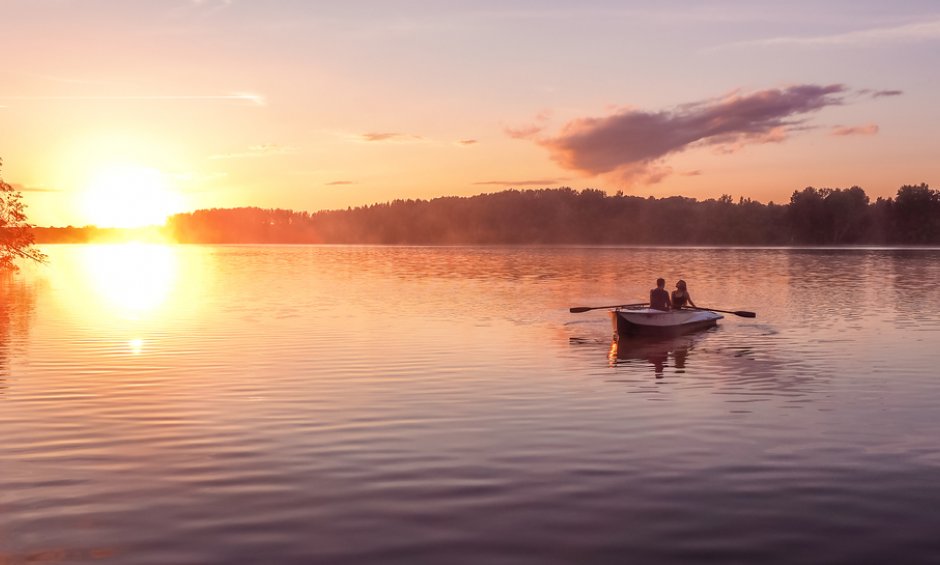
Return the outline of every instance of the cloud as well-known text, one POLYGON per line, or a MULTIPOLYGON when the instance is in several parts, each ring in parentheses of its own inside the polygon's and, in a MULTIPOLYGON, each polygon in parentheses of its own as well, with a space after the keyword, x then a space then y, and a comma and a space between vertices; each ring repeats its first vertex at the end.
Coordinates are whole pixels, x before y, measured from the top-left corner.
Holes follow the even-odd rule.
POLYGON ((12 183, 10 184, 14 191, 23 192, 46 193, 53 193, 62 192, 62 190, 43 187, 31 186, 25 186, 20 184, 12 183))
POLYGON ((299 148, 290 146, 283 146, 276 144, 261 144, 252 146, 245 151, 210 155, 209 159, 217 160, 228 159, 256 158, 296 153, 299 148))
POLYGON ((385 141, 402 142, 411 142, 423 140, 421 136, 396 132, 371 132, 360 135, 360 139, 367 142, 381 142, 385 141))
POLYGON ((899 90, 881 90, 877 91, 870 92, 872 98, 898 96, 903 94, 903 91, 899 90))
POLYGON ((267 99, 261 94, 246 92, 240 92, 238 93, 233 93, 222 98, 225 99, 246 101, 258 106, 267 106, 267 99))
POLYGON ((918 22, 896 26, 866 29, 834 34, 811 36, 786 36, 734 43, 730 46, 844 46, 848 47, 877 44, 934 40, 940 38, 940 18, 928 21, 918 22))
POLYGON ((514 127, 505 127, 504 132, 510 137, 516 139, 529 139, 541 133, 545 128, 552 116, 552 110, 545 109, 536 114, 532 120, 532 123, 526 125, 514 127))
POLYGON ((383 141, 400 137, 403 134, 390 132, 388 133, 370 133, 362 134, 362 139, 366 141, 383 141))
POLYGON ((541 186, 545 187, 550 186, 556 186, 560 184, 559 179, 546 179, 542 180, 529 180, 517 181, 495 180, 475 182, 474 185, 487 185, 510 186, 541 186))
POLYGON ((347 185, 356 184, 352 181, 344 180, 336 180, 338 181, 334 181, 326 183, 326 186, 332 186, 347 185))
POLYGON ((533 137, 542 132, 545 126, 533 124, 532 125, 517 127, 508 127, 504 128, 505 133, 510 137, 516 139, 528 139, 533 137))
POLYGON ((736 92, 726 97, 684 104, 672 110, 653 112, 629 109, 604 117, 579 118, 568 122, 555 137, 538 137, 534 134, 527 138, 548 150, 552 159, 564 168, 592 176, 613 173, 626 181, 657 182, 672 171, 663 163, 664 157, 703 145, 714 145, 722 152, 734 152, 746 145, 784 141, 790 133, 802 127, 807 115, 829 106, 842 104, 847 87, 837 84, 823 86, 808 84, 744 94, 736 92))
POLYGON ((876 135, 879 131, 879 126, 875 124, 865 124, 867 125, 853 126, 834 126, 831 130, 831 135, 838 136, 872 135, 876 135))
POLYGON ((466 146, 471 145, 478 143, 478 140, 474 139, 462 139, 464 140, 460 140, 456 143, 466 146))

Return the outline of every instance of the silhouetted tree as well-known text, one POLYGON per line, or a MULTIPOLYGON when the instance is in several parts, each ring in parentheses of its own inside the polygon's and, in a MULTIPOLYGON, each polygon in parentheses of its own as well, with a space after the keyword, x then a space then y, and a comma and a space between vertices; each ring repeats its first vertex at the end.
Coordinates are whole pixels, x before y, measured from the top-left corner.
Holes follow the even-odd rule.
POLYGON ((813 187, 807 187, 800 191, 796 191, 792 194, 787 214, 787 219, 791 229, 792 240, 797 243, 806 244, 820 244, 825 243, 826 218, 825 201, 826 194, 824 189, 819 191, 813 187))
POLYGON ((857 243, 864 239, 871 220, 868 197, 860 187, 854 186, 848 189, 817 188, 809 187, 793 193, 787 215, 792 237, 795 242, 809 244, 840 244, 857 243))
POLYGON ((940 239, 940 191, 930 189, 926 183, 915 186, 909 185, 902 186, 899 190, 894 205, 894 220, 893 231, 898 242, 910 244, 922 244, 937 243, 940 239))
POLYGON ((861 188, 856 185, 848 189, 833 189, 828 192, 825 199, 826 219, 830 228, 829 242, 835 244, 856 243, 862 239, 871 222, 869 211, 869 198, 861 188))
MULTIPOLYGON (((45 255, 35 248, 31 226, 27 221, 25 209, 20 192, 13 189, 11 185, 3 181, 0 175, 0 270, 16 269, 15 259, 27 259, 41 262, 45 260, 45 255)), ((0 160, 0 167, 2 167, 2 160, 0 160)))

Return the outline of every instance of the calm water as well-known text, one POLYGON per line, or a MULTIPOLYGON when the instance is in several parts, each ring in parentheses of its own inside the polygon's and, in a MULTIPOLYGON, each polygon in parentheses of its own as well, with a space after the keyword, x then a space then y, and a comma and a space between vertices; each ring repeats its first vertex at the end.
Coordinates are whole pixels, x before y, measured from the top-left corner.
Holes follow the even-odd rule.
POLYGON ((940 562, 940 251, 708 249, 48 246, 51 262, 0 281, 0 562, 222 563, 677 563, 940 562), (685 278, 698 305, 758 311, 757 320, 728 316, 714 329, 672 341, 613 343, 605 311, 572 315, 567 307, 643 301, 655 277, 685 278))

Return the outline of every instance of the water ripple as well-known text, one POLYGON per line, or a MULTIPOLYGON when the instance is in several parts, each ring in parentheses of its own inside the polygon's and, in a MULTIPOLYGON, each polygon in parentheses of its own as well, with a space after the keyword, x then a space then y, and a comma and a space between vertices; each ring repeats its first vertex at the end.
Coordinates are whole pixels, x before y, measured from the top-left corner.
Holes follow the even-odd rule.
POLYGON ((0 281, 0 423, 7 436, 0 454, 0 563, 105 561, 131 564, 200 563, 462 563, 937 562, 940 447, 933 430, 940 383, 935 374, 940 313, 923 305, 937 303, 939 289, 912 283, 940 277, 940 252, 874 250, 185 246, 168 255, 167 287, 155 296, 124 295, 118 303, 95 291, 78 247, 50 247, 53 267, 0 281), (728 315, 715 329, 673 340, 614 342, 604 311, 571 315, 567 307, 642 300, 656 276, 687 279, 697 304, 758 311, 754 321, 728 315))

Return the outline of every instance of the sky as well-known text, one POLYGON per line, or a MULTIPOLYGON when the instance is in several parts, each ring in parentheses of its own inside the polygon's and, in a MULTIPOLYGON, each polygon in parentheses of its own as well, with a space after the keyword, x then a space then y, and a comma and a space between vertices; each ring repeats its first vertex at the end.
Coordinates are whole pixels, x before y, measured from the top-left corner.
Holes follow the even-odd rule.
POLYGON ((0 151, 3 179, 22 191, 31 221, 38 225, 131 225, 160 222, 166 214, 202 208, 248 206, 314 211, 397 200, 564 186, 646 196, 739 197, 783 203, 803 187, 864 188, 870 197, 891 197, 903 184, 940 183, 940 3, 933 1, 662 1, 537 1, 67 0, 0 0, 4 24, 0 39, 0 151))

